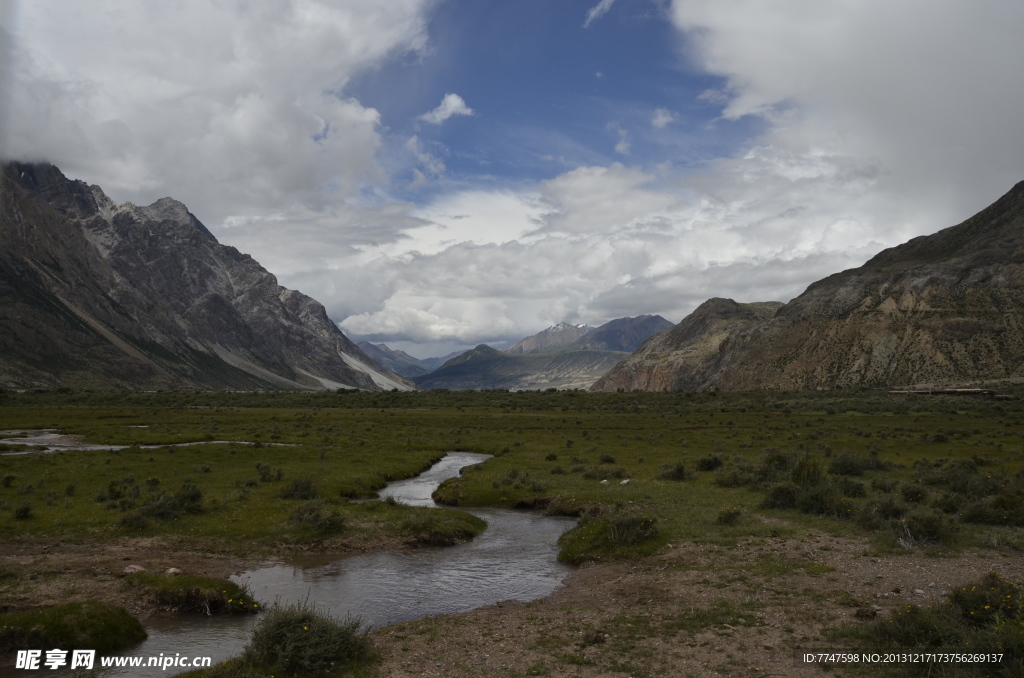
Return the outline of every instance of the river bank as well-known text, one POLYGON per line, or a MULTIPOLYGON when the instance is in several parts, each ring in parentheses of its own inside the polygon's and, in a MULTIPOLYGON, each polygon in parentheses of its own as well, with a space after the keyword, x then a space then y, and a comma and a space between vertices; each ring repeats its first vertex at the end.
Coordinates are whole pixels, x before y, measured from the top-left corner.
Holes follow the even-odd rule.
POLYGON ((1011 580, 1024 581, 1024 563, 1017 557, 984 548, 938 555, 923 550, 876 555, 867 540, 814 533, 788 539, 747 539, 728 547, 692 542, 675 544, 641 561, 589 565, 576 570, 552 596, 531 603, 507 602, 461 614, 422 619, 377 630, 371 635, 385 654, 378 674, 383 678, 445 677, 460 678, 533 675, 606 677, 643 676, 826 676, 821 666, 800 665, 794 660, 797 648, 834 649, 844 646, 823 636, 825 629, 846 623, 859 624, 902 607, 937 603, 956 585, 974 581, 993 569, 1011 580))

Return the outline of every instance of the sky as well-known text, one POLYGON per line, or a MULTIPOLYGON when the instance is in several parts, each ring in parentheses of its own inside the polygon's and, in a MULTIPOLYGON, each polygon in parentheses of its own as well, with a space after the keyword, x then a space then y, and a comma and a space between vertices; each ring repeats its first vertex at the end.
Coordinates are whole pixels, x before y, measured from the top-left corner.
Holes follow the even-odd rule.
POLYGON ((675 323, 709 297, 787 301, 825 275, 860 265, 880 250, 960 222, 989 204, 1024 178, 1023 4, 1018 0, 902 0, 396 0, 289 0, 147 3, 104 0, 8 0, 0 4, 0 158, 52 162, 69 176, 100 185, 112 199, 146 205, 166 195, 181 201, 222 241, 252 255, 284 284, 318 299, 345 333, 428 358, 485 342, 499 348, 561 321, 597 325, 619 317, 656 313, 675 323))

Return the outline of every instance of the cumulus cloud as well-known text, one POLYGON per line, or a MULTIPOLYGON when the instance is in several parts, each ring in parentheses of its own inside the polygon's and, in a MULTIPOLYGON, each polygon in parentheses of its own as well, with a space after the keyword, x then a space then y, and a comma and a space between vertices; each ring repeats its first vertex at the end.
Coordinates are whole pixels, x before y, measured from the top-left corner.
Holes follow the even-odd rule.
POLYGON ((1024 52, 1017 29, 1024 20, 1024 4, 1010 0, 968 5, 954 1, 912 0, 906 2, 810 3, 798 0, 763 3, 752 0, 674 0, 669 14, 683 34, 697 66, 726 79, 726 88, 707 94, 707 100, 722 102, 724 119, 759 116, 772 125, 761 145, 783 144, 813 165, 815 155, 844 153, 876 166, 881 176, 874 190, 888 194, 890 201, 917 205, 930 212, 937 202, 946 219, 985 205, 1020 179, 1024 142, 1016 123, 1024 106, 1024 89, 1013 87, 1024 52))
POLYGON ((589 10, 588 10, 584 24, 584 28, 588 28, 595 21, 608 13, 615 1, 616 0, 600 0, 600 2, 589 10))
POLYGON ((475 114, 473 110, 467 106, 461 96, 453 93, 448 93, 444 97, 438 107, 419 117, 419 119, 432 124, 440 124, 452 117, 457 115, 466 116, 471 116, 475 114))
POLYGON ((341 4, 308 0, 284 0, 254 4, 189 0, 169 6, 155 3, 128 4, 111 0, 72 4, 42 1, 21 4, 13 29, 15 62, 6 132, 0 140, 0 155, 8 158, 49 160, 71 174, 100 184, 116 198, 146 203, 169 194, 169 189, 214 228, 225 218, 292 208, 321 209, 386 178, 375 159, 380 143, 378 112, 339 94, 351 77, 397 51, 421 50, 425 44, 424 0, 399 0, 385 4, 361 0, 341 4))
POLYGON ((664 108, 657 108, 654 113, 651 120, 651 126, 657 129, 662 129, 676 120, 675 115, 666 109, 664 108))

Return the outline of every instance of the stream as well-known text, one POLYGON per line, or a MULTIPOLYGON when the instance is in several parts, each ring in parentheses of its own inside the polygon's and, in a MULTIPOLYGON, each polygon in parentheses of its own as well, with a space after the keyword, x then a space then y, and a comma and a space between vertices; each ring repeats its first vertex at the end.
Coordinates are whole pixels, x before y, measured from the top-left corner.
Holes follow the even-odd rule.
MULTIPOLYGON (((502 509, 468 509, 489 524, 484 533, 467 543, 449 547, 429 547, 400 552, 386 552, 340 559, 326 555, 310 556, 275 564, 231 577, 234 581, 247 584, 255 598, 265 604, 277 601, 283 604, 308 600, 338 618, 352 617, 374 627, 435 615, 466 611, 510 599, 528 601, 547 596, 559 587, 571 568, 557 562, 557 538, 576 523, 574 518, 543 516, 535 512, 502 509)), ((215 664, 240 654, 259 616, 209 618, 185 616, 152 620, 147 626, 148 640, 122 654, 138 656, 210 656, 215 664)), ((391 483, 379 493, 406 505, 435 507, 431 493, 445 479, 459 475, 461 468, 484 461, 491 456, 453 451, 418 477, 391 483)), ((186 669, 132 668, 101 668, 90 675, 147 677, 176 675, 186 669)), ((26 676, 33 672, 0 669, 0 676, 26 676)), ((47 675, 60 675, 64 672, 46 670, 47 675)))

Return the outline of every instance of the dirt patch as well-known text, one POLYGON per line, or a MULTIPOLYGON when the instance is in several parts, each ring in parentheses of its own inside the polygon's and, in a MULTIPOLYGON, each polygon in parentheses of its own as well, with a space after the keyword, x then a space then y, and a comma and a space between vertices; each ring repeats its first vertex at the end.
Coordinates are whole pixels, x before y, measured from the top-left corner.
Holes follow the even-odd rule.
POLYGON ((617 676, 824 676, 821 668, 796 665, 793 652, 798 648, 828 648, 838 646, 820 635, 826 627, 874 614, 883 615, 896 606, 938 601, 946 590, 994 569, 1012 580, 1024 580, 1022 559, 991 551, 968 551, 945 557, 930 557, 921 551, 889 556, 869 556, 866 541, 816 534, 802 538, 750 540, 729 548, 681 543, 641 562, 597 565, 578 569, 552 597, 531 603, 508 602, 463 614, 426 619, 381 629, 373 634, 386 656, 380 674, 392 678, 420 676, 617 676))

